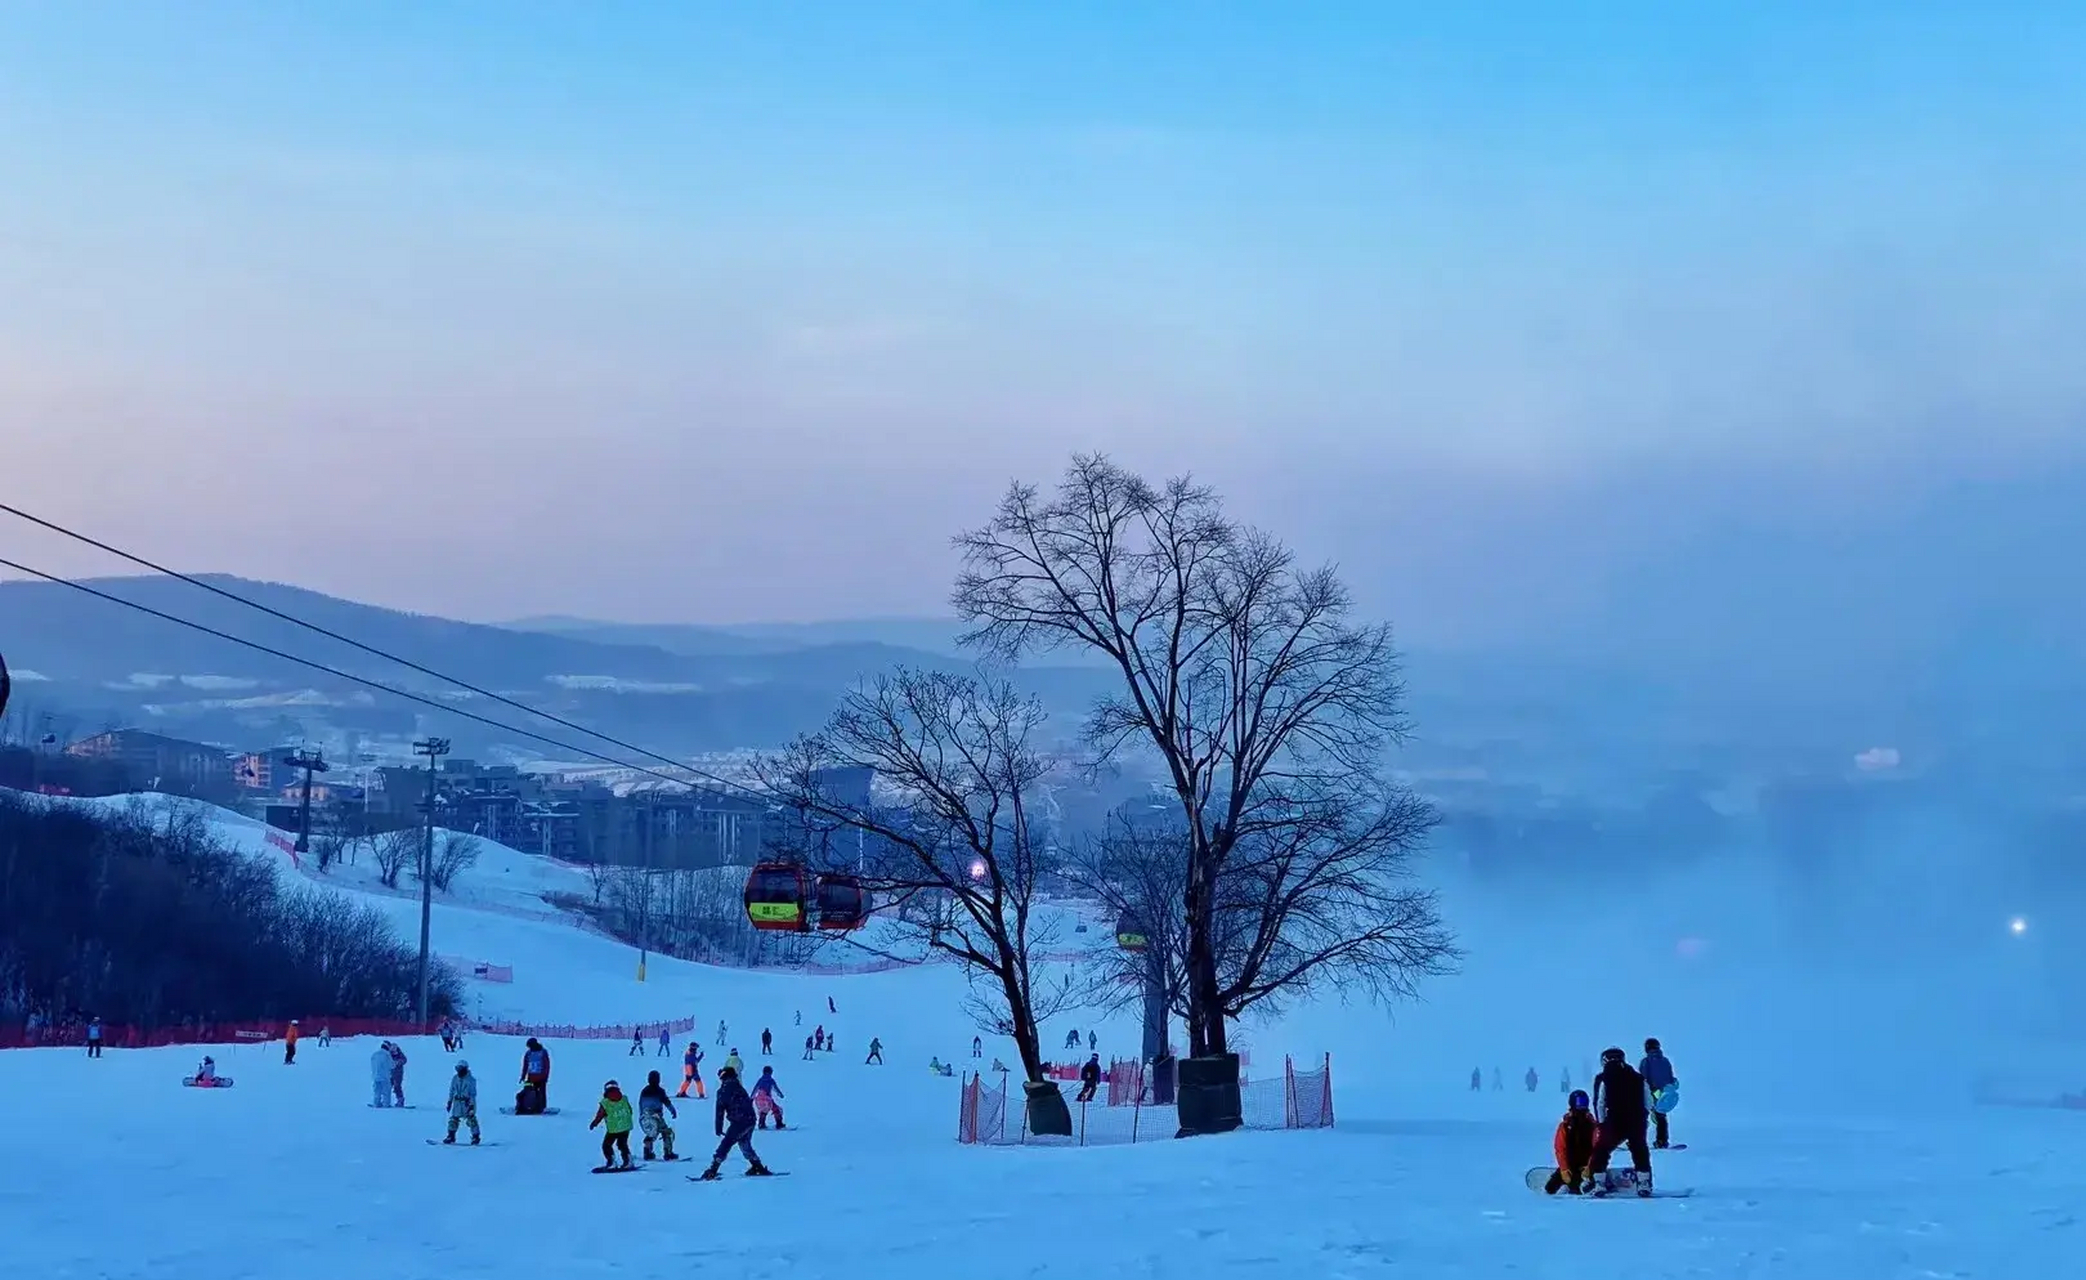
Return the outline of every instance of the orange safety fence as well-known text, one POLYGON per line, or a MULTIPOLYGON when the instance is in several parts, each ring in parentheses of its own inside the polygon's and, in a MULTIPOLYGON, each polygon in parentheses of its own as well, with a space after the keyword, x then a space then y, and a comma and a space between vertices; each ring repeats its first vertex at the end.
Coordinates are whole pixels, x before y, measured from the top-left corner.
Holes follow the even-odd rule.
MULTIPOLYGON (((244 1044, 281 1040, 288 1026, 287 1021, 246 1021, 182 1024, 145 1028, 108 1024, 102 1026, 101 1045, 111 1049, 151 1048, 190 1044, 199 1045, 244 1044)), ((412 1020, 312 1017, 299 1019, 300 1042, 318 1040, 323 1033, 339 1039, 360 1036, 413 1036, 431 1033, 412 1020)), ((23 1024, 0 1027, 0 1049, 64 1047, 84 1049, 88 1043, 86 1023, 68 1022, 55 1026, 40 1026, 33 1036, 23 1024)))

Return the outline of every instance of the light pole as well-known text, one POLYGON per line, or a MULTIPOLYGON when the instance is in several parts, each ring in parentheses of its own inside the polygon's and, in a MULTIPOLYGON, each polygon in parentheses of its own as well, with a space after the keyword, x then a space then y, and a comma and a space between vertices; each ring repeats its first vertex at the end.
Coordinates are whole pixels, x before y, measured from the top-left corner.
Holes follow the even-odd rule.
POLYGON ((420 866, 421 896, 420 939, 418 969, 418 1020, 424 1032, 429 1020, 431 880, 434 822, 436 803, 436 771, 438 758, 450 752, 450 740, 431 737, 414 743, 413 752, 428 759, 426 797, 423 803, 424 835, 420 866))

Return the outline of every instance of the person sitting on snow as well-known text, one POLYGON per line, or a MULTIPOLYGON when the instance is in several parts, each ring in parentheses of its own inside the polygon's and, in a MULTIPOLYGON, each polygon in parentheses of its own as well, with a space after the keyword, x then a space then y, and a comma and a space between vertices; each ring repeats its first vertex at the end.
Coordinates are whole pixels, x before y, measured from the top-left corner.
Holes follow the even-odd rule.
POLYGON ((1590 1175, 1588 1171, 1596 1140, 1597 1124, 1588 1095, 1583 1091, 1574 1090, 1569 1097, 1567 1111, 1556 1127, 1553 1138, 1554 1169, 1544 1188, 1546 1194, 1554 1195, 1561 1189, 1568 1189, 1571 1195, 1581 1195, 1590 1175))
POLYGON ((214 1085, 217 1076, 213 1057, 205 1056, 194 1075, 198 1085, 214 1085))

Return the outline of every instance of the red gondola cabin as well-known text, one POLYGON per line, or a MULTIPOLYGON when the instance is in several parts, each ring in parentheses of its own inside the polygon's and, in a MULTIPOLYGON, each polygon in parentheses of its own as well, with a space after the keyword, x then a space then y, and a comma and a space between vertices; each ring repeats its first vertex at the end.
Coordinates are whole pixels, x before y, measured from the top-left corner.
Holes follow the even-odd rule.
POLYGON ((801 867, 779 863, 758 864, 749 874, 744 891, 744 902, 749 921, 756 930, 804 932, 810 927, 807 908, 811 894, 810 877, 801 867))
POLYGON ((829 874, 819 878, 817 885, 818 927, 827 930, 851 930, 859 928, 865 923, 869 912, 868 894, 855 877, 841 874, 829 874))

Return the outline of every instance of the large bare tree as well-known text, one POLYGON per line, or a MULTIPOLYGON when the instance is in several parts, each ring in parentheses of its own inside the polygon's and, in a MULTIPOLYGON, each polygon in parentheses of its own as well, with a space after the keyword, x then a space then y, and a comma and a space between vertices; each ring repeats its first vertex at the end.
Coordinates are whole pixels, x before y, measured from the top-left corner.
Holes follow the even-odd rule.
POLYGON ((964 640, 1003 660, 1068 646, 1097 652, 1113 665, 1120 686, 1097 702, 1086 728, 1089 742, 1105 758, 1131 746, 1152 752, 1171 787, 1180 826, 1183 960, 1190 1053, 1199 1057, 1228 1052, 1226 1019, 1249 1004, 1323 980, 1394 993, 1454 958, 1431 897, 1389 889, 1433 819, 1426 806, 1388 781, 1389 753, 1407 731, 1397 655, 1389 627, 1355 621, 1350 595, 1335 569, 1303 567, 1280 541, 1229 519, 1215 493, 1183 476, 1155 486, 1102 456, 1080 456, 1050 494, 1023 483, 1010 487, 991 522, 956 539, 965 562, 952 601, 974 628, 964 640), (1337 892, 1361 893, 1371 927, 1343 944, 1334 934, 1363 920, 1294 909, 1337 892), (1229 983, 1224 956, 1236 909, 1262 913, 1229 983))
POLYGON ((1002 683, 956 674, 902 668, 849 695, 824 729, 757 763, 761 783, 801 819, 800 857, 815 870, 835 845, 847 845, 851 859, 843 869, 858 875, 883 917, 963 966, 974 984, 968 1011, 985 1027, 1002 1030, 1014 1038, 1028 1082, 1046 1080, 1038 1027, 1061 1010, 1072 993, 1033 982, 1035 961, 1054 941, 1053 927, 1037 909, 1039 888, 1050 872, 1049 855, 1029 806, 1048 767, 1034 741, 1045 716, 1038 705, 1002 683), (825 770, 870 767, 902 800, 889 806, 836 796, 819 781, 825 770), (860 841, 831 839, 839 833, 859 833, 860 841))

